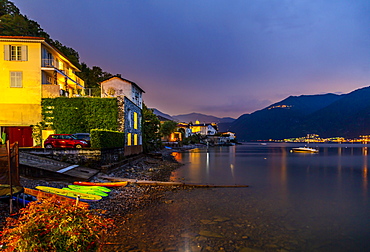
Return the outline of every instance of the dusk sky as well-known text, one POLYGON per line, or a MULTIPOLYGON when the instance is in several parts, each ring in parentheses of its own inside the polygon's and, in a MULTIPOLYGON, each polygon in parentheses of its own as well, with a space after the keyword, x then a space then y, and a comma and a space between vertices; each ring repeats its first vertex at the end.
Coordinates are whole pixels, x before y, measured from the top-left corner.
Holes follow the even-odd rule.
POLYGON ((171 115, 185 114, 195 112, 222 117, 238 117, 243 114, 253 112, 292 95, 334 93, 347 93, 359 88, 370 85, 370 0, 364 0, 185 0, 44 0, 12 0, 22 13, 30 19, 37 21, 52 38, 79 52, 81 62, 85 62, 89 67, 98 66, 108 73, 117 74, 136 83, 145 91, 144 98, 146 105, 171 115))

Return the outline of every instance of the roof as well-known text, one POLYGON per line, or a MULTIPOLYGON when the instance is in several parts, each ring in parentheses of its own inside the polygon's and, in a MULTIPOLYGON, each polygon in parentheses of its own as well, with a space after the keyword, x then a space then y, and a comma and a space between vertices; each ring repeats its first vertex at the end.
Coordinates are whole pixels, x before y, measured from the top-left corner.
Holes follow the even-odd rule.
POLYGON ((142 89, 135 83, 129 80, 128 80, 116 75, 117 76, 113 76, 105 80, 100 83, 101 84, 115 78, 117 78, 121 80, 129 83, 133 85, 139 89, 142 93, 144 93, 146 92, 142 89))

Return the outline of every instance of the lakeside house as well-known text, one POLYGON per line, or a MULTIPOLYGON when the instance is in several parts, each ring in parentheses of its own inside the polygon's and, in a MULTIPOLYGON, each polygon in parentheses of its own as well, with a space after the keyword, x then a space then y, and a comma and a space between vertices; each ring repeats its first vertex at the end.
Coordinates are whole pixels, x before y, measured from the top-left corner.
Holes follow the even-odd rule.
POLYGON ((192 134, 199 134, 204 136, 211 135, 215 135, 217 132, 217 124, 215 123, 201 123, 198 121, 197 120, 194 124, 190 123, 189 122, 189 127, 191 130, 192 134))
POLYGON ((135 83, 126 79, 125 79, 118 75, 119 76, 114 76, 100 83, 101 89, 101 98, 112 98, 114 97, 119 99, 123 102, 124 128, 120 130, 125 133, 126 140, 125 141, 125 155, 137 154, 143 152, 142 141, 142 131, 141 127, 142 117, 142 95, 146 92, 135 83))
POLYGON ((0 103, 1 110, 0 117, 0 135, 6 135, 8 140, 12 142, 18 141, 20 147, 30 147, 34 145, 32 137, 32 126, 38 123, 42 120, 41 111, 41 102, 42 98, 53 98, 62 96, 73 97, 84 95, 84 81, 75 74, 80 70, 73 64, 60 52, 43 38, 37 37, 15 36, 0 36, 0 49, 3 56, 0 60, 0 92, 1 96, 0 103))
MULTIPOLYGON (((3 56, 0 60, 0 92, 1 96, 0 103, 1 110, 0 115, 0 137, 5 138, 11 142, 19 142, 19 147, 31 147, 36 145, 32 135, 32 128, 43 120, 42 115, 42 98, 77 97, 86 98, 84 81, 75 74, 81 70, 56 48, 41 37, 13 36, 0 36, 0 46, 3 56)), ((117 106, 123 116, 119 120, 119 126, 117 130, 125 133, 125 155, 137 154, 142 152, 142 134, 141 130, 142 110, 142 95, 144 91, 134 82, 124 79, 120 76, 115 76, 101 82, 101 98, 93 99, 103 99, 109 97, 117 97, 117 106)), ((54 130, 45 130, 42 137, 44 140, 54 130)), ((51 113, 54 108, 49 108, 51 113)))

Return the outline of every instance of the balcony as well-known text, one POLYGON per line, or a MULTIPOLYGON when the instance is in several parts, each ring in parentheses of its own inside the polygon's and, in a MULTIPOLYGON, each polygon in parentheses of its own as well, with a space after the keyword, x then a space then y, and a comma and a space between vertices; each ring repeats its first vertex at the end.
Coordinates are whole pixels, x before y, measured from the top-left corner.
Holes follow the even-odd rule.
MULTIPOLYGON (((71 84, 76 85, 76 88, 84 88, 84 81, 74 74, 76 73, 70 69, 65 69, 63 63, 59 61, 57 61, 53 59, 42 59, 42 63, 41 67, 43 71, 49 72, 49 75, 54 75, 54 73, 66 79, 67 84, 71 84)), ((56 78, 60 79, 60 77, 56 78)))

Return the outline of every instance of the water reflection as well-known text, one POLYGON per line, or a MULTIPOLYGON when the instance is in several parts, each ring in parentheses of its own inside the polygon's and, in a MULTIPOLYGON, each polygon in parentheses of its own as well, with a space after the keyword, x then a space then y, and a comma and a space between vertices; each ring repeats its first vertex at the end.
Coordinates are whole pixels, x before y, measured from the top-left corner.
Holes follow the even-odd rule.
MULTIPOLYGON (((189 153, 190 164, 181 169, 180 174, 185 177, 188 182, 222 184, 249 184, 254 196, 259 199, 258 205, 266 211, 273 211, 279 214, 279 209, 289 209, 289 219, 283 219, 295 227, 310 227, 310 234, 319 234, 327 238, 340 235, 332 230, 336 225, 345 234, 358 236, 359 229, 370 234, 370 228, 364 225, 364 223, 370 224, 367 215, 370 210, 368 203, 368 146, 342 146, 316 146, 321 151, 317 154, 301 153, 290 153, 290 145, 242 146, 210 149, 196 152, 198 158, 194 157, 195 153, 189 153), (197 169, 197 174, 193 173, 192 169, 197 169), (197 165, 203 162, 202 168, 197 165)), ((187 163, 187 158, 185 154, 182 161, 187 163)))
MULTIPOLYGON (((319 145, 319 154, 290 153, 291 144, 269 144, 265 146, 253 145, 200 149, 185 153, 174 153, 175 158, 186 165, 173 172, 171 179, 181 178, 190 183, 231 184, 249 184, 250 188, 222 188, 183 190, 167 196, 172 200, 170 204, 161 204, 147 211, 140 217, 134 217, 132 226, 140 228, 133 234, 138 236, 137 240, 156 245, 143 251, 154 249, 161 251, 220 251, 249 251, 254 249, 260 251, 370 251, 370 206, 368 198, 368 154, 366 146, 351 146, 319 145)), ((124 223, 128 228, 128 234, 133 235, 130 223, 124 223)))

